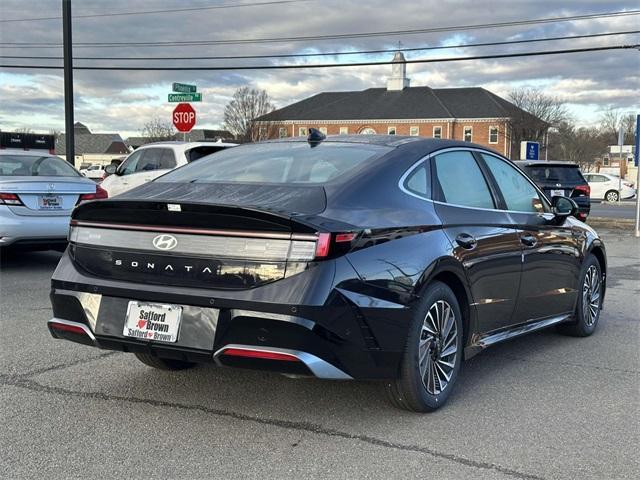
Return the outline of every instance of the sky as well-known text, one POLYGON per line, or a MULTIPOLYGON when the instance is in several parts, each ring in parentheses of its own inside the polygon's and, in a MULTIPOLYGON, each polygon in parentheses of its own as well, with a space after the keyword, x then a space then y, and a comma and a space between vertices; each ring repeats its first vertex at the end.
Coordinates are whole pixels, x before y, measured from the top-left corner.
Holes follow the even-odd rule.
MULTIPOLYGON (((576 21, 401 35, 318 40, 213 45, 142 47, 132 43, 238 40, 406 30, 515 21, 639 9, 637 1, 477 0, 473 1, 397 0, 302 0, 256 5, 269 0, 135 0, 72 0, 74 57, 96 57, 100 60, 75 60, 74 65, 224 66, 362 62, 391 60, 392 53, 279 59, 205 60, 184 60, 185 56, 262 55, 354 51, 376 49, 411 48, 640 30, 640 15, 576 21), (179 57, 179 60, 128 61, 103 59, 103 57, 179 57), (85 15, 141 12, 152 10, 173 10, 163 13, 117 15, 81 18, 85 15), (179 9, 230 5, 235 7, 175 12, 179 9), (109 48, 85 44, 121 43, 109 48)), ((204 100, 194 105, 198 114, 197 128, 223 128, 223 109, 237 88, 247 85, 265 90, 278 108, 324 91, 346 91, 385 86, 391 66, 373 66, 288 70, 173 71, 74 71, 75 118, 95 132, 115 132, 125 137, 139 135, 145 123, 155 118, 169 123, 173 106, 166 101, 172 82, 195 83, 204 100)), ((409 64, 406 71, 412 86, 449 87, 483 87, 506 98, 514 88, 535 87, 564 101, 577 125, 596 126, 603 109, 618 108, 625 113, 640 113, 640 50, 630 49, 560 55, 443 63, 409 64)), ((5 66, 0 67, 0 131, 27 128, 37 132, 64 130, 64 99, 62 70, 12 69, 5 66)), ((0 59, 2 65, 62 65, 62 60, 21 58, 28 55, 62 57, 62 19, 17 22, 13 20, 61 16, 61 0, 0 0, 0 55, 20 57, 0 59), (36 49, 14 43, 40 44, 36 49)), ((406 59, 437 58, 640 43, 640 34, 513 45, 406 52, 406 59)))

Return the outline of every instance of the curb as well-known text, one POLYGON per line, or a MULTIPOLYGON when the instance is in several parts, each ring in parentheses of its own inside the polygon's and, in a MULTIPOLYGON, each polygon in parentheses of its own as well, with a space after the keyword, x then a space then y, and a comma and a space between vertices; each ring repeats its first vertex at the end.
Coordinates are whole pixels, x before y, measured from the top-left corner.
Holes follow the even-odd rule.
POLYGON ((595 228, 609 228, 614 229, 633 230, 635 227, 635 219, 616 219, 608 217, 588 217, 587 224, 595 228))

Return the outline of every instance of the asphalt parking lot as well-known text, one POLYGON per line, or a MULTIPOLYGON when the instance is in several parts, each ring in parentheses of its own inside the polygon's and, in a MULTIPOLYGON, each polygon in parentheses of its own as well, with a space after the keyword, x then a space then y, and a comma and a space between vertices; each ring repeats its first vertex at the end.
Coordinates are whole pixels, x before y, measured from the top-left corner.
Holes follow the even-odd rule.
POLYGON ((446 407, 428 416, 399 411, 387 404, 377 383, 291 379, 275 374, 203 366, 184 372, 162 372, 148 368, 128 354, 109 352, 52 339, 44 325, 51 315, 48 297, 49 278, 60 255, 52 252, 3 256, 0 275, 0 478, 147 478, 385 478, 492 479, 610 479, 639 478, 640 418, 640 242, 628 232, 604 232, 610 263, 607 298, 597 334, 585 339, 567 338, 548 330, 497 346, 464 363, 461 380, 446 407))

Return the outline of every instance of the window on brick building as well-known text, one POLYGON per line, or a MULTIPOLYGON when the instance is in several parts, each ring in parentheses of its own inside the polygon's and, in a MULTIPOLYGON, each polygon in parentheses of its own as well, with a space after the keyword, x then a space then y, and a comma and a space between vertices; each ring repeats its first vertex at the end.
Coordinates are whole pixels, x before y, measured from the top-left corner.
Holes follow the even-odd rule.
POLYGON ((304 136, 305 138, 308 134, 308 130, 307 127, 299 127, 299 136, 304 136))
POLYGON ((287 137, 287 128, 285 127, 280 127, 279 130, 279 138, 283 138, 287 137))
POLYGON ((319 131, 325 135, 327 135, 327 127, 319 127, 319 131))
POLYGON ((418 136, 419 134, 419 127, 417 126, 411 126, 410 129, 410 136, 418 136))
POLYGON ((396 135, 396 128, 395 126, 392 126, 388 127, 388 135, 396 135))
POLYGON ((345 127, 340 127, 339 133, 341 134, 339 135, 347 135, 348 133, 348 127, 344 126, 345 127))
POLYGON ((498 142, 498 131, 499 133, 498 127, 493 126, 489 128, 489 143, 492 144, 497 144, 498 142))
POLYGON ((463 131, 464 133, 464 141, 469 142, 473 142, 472 129, 471 125, 466 127, 465 126, 463 131))
POLYGON ((433 138, 442 138, 442 127, 436 126, 438 127, 433 127, 433 138))

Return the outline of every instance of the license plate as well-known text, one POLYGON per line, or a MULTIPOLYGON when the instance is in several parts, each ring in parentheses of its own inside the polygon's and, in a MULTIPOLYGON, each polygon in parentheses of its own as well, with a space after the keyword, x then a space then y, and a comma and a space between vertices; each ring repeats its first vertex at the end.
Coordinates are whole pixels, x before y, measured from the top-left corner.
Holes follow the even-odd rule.
POLYGON ((57 210, 62 209, 62 197, 54 195, 44 195, 38 197, 38 205, 40 210, 57 210))
POLYGON ((551 196, 565 196, 565 191, 563 190, 551 190, 551 196))
POLYGON ((166 304, 160 304, 130 301, 128 307, 123 332, 124 336, 137 338, 142 340, 172 343, 177 341, 181 319, 182 310, 181 306, 166 304))

